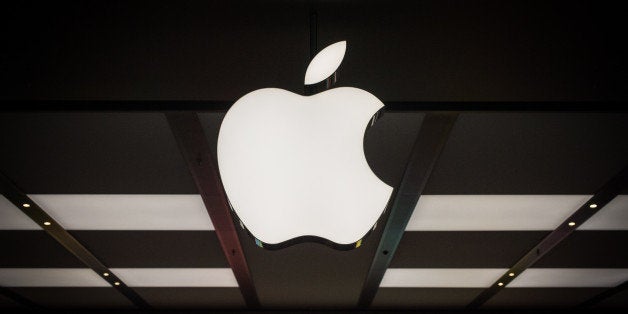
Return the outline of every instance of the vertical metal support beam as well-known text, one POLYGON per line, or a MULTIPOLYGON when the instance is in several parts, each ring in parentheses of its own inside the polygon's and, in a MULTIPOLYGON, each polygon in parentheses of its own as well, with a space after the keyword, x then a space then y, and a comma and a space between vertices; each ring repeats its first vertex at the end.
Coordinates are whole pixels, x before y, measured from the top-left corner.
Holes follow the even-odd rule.
POLYGON ((71 235, 57 222, 51 217, 38 205, 24 193, 10 180, 3 173, 0 177, 0 188, 3 195, 14 205, 41 227, 49 235, 87 266, 97 273, 101 277, 130 300, 133 304, 142 309, 151 309, 150 305, 143 300, 136 292, 129 287, 107 267, 99 260, 77 240, 71 235))
POLYGON ((313 11, 312 10, 309 17, 310 31, 309 51, 310 49, 310 60, 313 59, 317 52, 317 13, 313 11))
POLYGON ((241 246, 225 192, 218 173, 217 167, 197 114, 193 112, 166 113, 168 122, 185 160, 211 219, 225 256, 235 276, 247 306, 251 308, 256 308, 260 305, 254 284, 241 246))
POLYGON ((362 308, 368 308, 373 300, 383 277, 392 259, 415 207, 434 167, 448 139, 458 115, 457 113, 427 113, 423 121, 407 163, 401 182, 395 191, 394 200, 380 241, 359 298, 358 306, 362 308))
POLYGON ((611 179, 602 187, 585 203, 553 231, 528 252, 496 281, 473 300, 467 307, 467 309, 477 309, 489 300, 523 272, 534 264, 564 240, 575 231, 577 227, 581 225, 600 210, 619 194, 628 184, 628 166, 611 179))
MULTIPOLYGON (((317 40, 318 30, 317 25, 318 27, 317 13, 311 10, 309 18, 310 38, 309 45, 310 55, 309 57, 310 63, 316 55, 318 51, 317 46, 318 38, 317 40)), ((331 76, 326 79, 325 82, 324 88, 317 87, 323 85, 319 84, 306 85, 306 95, 311 95, 315 94, 318 90, 323 89, 327 90, 331 88, 337 81, 337 72, 334 72, 331 76)))
MULTIPOLYGON (((317 14, 315 11, 311 11, 309 15, 309 58, 308 65, 317 53, 317 40, 318 42, 317 35, 318 32, 317 27, 317 14)), ((305 95, 314 95, 317 91, 317 84, 311 85, 305 85, 305 95)))

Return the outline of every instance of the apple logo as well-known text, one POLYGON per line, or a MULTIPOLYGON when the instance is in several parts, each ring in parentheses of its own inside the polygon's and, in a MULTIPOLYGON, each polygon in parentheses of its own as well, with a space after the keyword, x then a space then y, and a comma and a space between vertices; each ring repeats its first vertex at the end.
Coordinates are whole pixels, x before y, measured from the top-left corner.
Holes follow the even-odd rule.
MULTIPOLYGON (((217 146, 219 172, 231 207, 243 227, 253 236, 258 246, 273 249, 280 248, 304 241, 316 241, 342 250, 359 247, 363 237, 373 229, 388 204, 393 189, 377 177, 370 168, 364 154, 364 133, 371 119, 384 105, 378 98, 366 91, 352 87, 338 87, 310 96, 304 96, 276 88, 258 89, 243 96, 228 110, 220 127, 217 146)), ((306 71, 305 85, 316 84, 333 74, 344 58, 347 43, 343 41, 327 46, 313 58, 306 71)))

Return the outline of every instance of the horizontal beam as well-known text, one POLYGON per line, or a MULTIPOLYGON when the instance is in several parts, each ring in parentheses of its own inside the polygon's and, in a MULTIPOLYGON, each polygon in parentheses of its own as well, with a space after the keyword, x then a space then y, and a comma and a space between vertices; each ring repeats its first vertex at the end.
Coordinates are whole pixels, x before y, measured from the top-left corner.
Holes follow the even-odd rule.
POLYGON ((569 217, 565 220, 554 230, 529 251, 496 281, 476 297, 467 307, 467 309, 476 309, 480 307, 494 296, 518 276, 522 274, 525 270, 533 265, 549 252, 562 242, 569 236, 580 226, 615 198, 628 184, 628 167, 625 168, 606 183, 586 202, 569 217))
MULTIPOLYGON (((226 112, 234 102, 234 100, 227 101, 163 100, 132 101, 126 100, 2 100, 0 108, 0 112, 29 112, 33 111, 42 112, 70 111, 85 112, 112 111, 130 112, 159 111, 189 111, 212 112, 226 112)), ((590 101, 582 102, 577 101, 541 102, 519 102, 515 101, 491 102, 456 101, 435 102, 407 101, 403 102, 395 101, 385 101, 385 112, 415 112, 438 111, 475 112, 628 112, 628 106, 624 106, 620 103, 607 101, 599 102, 590 101)))
POLYGON ((107 282, 114 288, 129 299, 133 304, 142 309, 150 309, 151 307, 133 290, 129 287, 107 267, 99 260, 77 240, 71 235, 64 228, 23 192, 8 178, 4 174, 0 174, 0 190, 5 197, 15 206, 38 225, 50 236, 107 282))

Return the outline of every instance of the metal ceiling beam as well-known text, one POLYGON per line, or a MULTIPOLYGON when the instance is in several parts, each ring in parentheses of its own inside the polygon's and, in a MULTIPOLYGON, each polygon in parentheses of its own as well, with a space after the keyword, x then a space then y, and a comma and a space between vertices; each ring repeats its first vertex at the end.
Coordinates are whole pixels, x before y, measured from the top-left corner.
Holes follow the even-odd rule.
POLYGON ((362 308, 368 308, 373 300, 383 277, 392 259, 416 205, 447 140, 457 118, 458 113, 427 113, 423 121, 411 152, 402 178, 400 183, 394 192, 393 200, 383 233, 362 289, 358 304, 362 308))
POLYGON ((211 219, 225 256, 234 274, 246 303, 249 308, 258 308, 260 304, 248 265, 241 246, 225 192, 217 170, 217 167, 197 114, 193 112, 166 113, 168 122, 185 160, 211 219))
POLYGON ((23 192, 8 178, 4 174, 0 174, 0 186, 2 194, 14 205, 37 224, 49 235, 87 266, 94 271, 114 288, 129 299, 133 304, 142 309, 151 309, 150 305, 143 300, 136 292, 129 287, 107 267, 99 260, 77 240, 71 235, 56 221, 50 216, 38 205, 23 192))
POLYGON ((628 281, 624 281, 624 282, 614 287, 604 291, 588 300, 582 303, 577 307, 581 308, 590 308, 595 305, 623 291, 628 290, 628 281))
POLYGON ((467 307, 467 309, 477 309, 489 300, 500 291, 504 288, 514 279, 538 261, 575 231, 579 225, 580 226, 616 197, 628 184, 628 166, 601 187, 594 195, 569 217, 527 253, 497 280, 474 299, 467 307))
POLYGON ((17 304, 23 307, 27 308, 31 310, 42 310, 43 308, 37 304, 17 293, 8 288, 0 286, 0 295, 2 295, 10 299, 17 304))
MULTIPOLYGON (((226 112, 234 102, 234 100, 218 101, 157 100, 153 101, 101 100, 3 100, 0 112, 18 112, 41 111, 47 112, 66 111, 91 112, 106 111, 138 112, 153 111, 190 111, 213 112, 226 112)), ((472 101, 458 102, 447 101, 443 102, 428 102, 412 101, 400 102, 384 101, 386 112, 414 112, 437 111, 470 112, 624 112, 628 112, 628 106, 619 106, 617 102, 601 101, 579 102, 498 102, 476 102, 472 101)))

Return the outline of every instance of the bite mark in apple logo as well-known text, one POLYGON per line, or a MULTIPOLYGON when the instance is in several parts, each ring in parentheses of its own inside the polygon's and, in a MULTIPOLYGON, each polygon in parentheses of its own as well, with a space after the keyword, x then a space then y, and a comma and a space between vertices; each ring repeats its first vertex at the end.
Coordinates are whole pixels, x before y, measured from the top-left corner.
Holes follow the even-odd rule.
MULTIPOLYGON (((387 207, 393 188, 380 180, 371 170, 366 160, 363 144, 364 133, 371 119, 384 105, 378 98, 366 91, 352 87, 338 87, 310 96, 302 96, 279 88, 265 88, 253 91, 239 98, 225 116, 220 128, 217 146, 219 172, 232 209, 239 220, 239 224, 253 236, 257 245, 270 249, 277 249, 305 241, 319 242, 338 249, 349 249, 359 247, 363 238, 371 232, 387 207)), ((326 47, 313 58, 306 72, 305 85, 316 84, 333 74, 341 63, 346 50, 346 42, 342 41, 326 47)))

